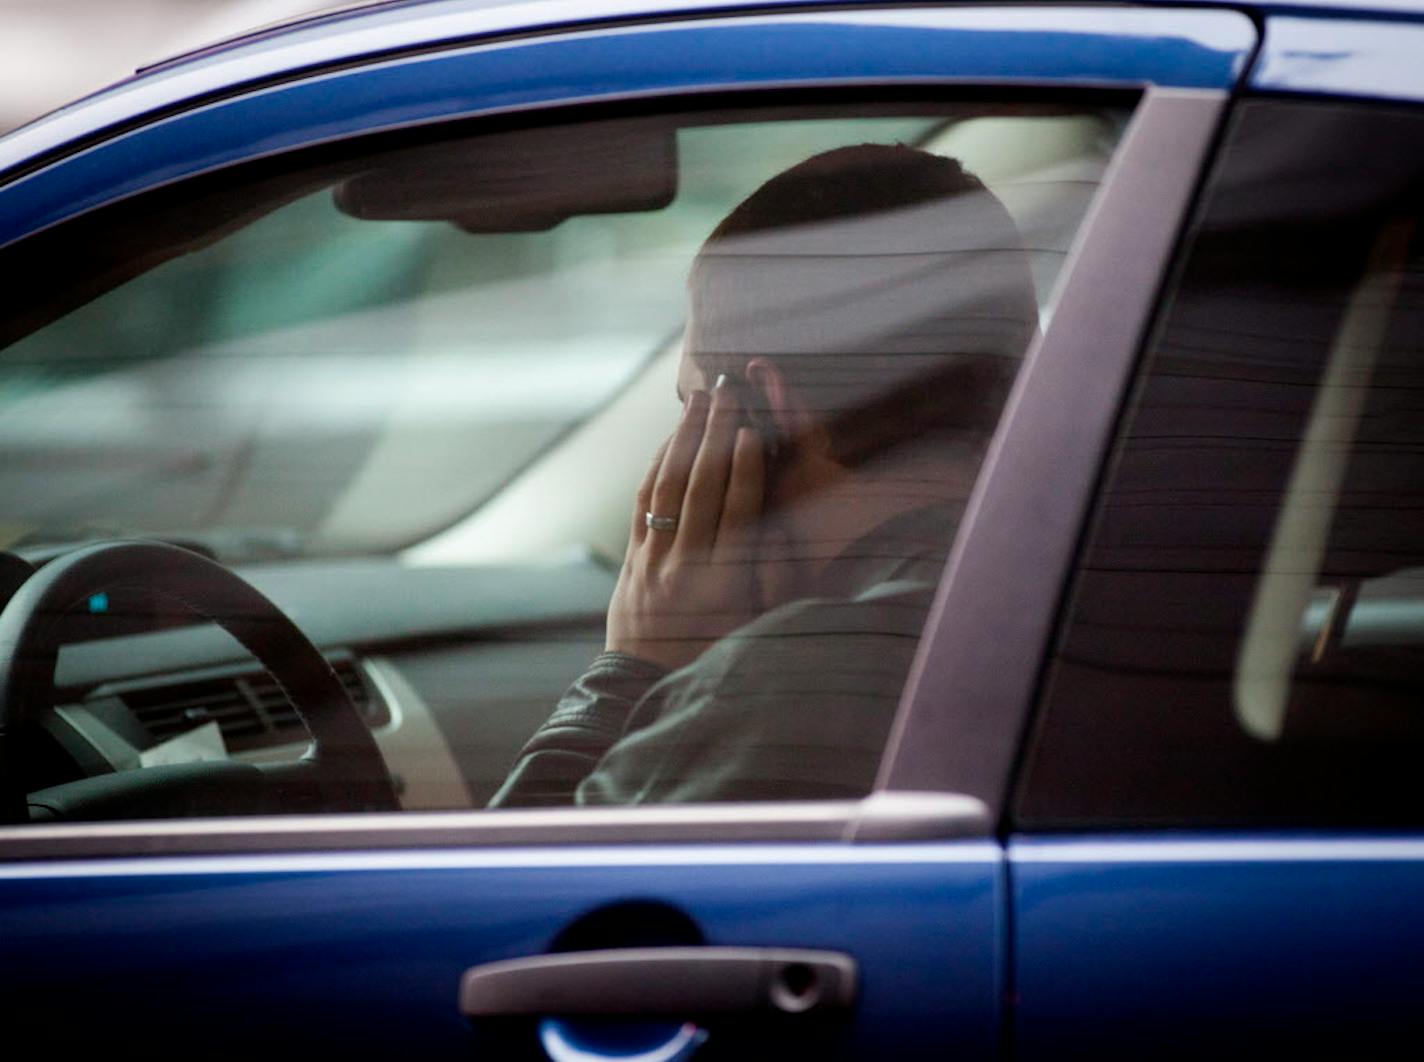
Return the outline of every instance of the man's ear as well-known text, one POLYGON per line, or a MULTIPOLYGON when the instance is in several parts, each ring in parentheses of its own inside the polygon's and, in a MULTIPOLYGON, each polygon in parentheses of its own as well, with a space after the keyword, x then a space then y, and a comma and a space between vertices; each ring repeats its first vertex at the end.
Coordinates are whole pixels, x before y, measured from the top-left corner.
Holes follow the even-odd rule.
POLYGON ((771 359, 756 356, 746 364, 745 373, 751 403, 757 407, 755 421, 766 421, 761 430, 772 428, 778 438, 769 441, 804 444, 820 433, 820 427, 798 392, 788 384, 782 372, 771 359))

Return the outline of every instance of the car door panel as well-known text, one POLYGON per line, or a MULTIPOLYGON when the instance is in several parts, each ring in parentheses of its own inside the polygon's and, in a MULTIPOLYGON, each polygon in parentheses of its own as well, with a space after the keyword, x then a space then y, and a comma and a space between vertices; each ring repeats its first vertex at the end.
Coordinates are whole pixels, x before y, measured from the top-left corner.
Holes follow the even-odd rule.
POLYGON ((1387 54, 1416 27, 1292 23, 1273 38, 1271 20, 1255 84, 1276 94, 1239 100, 1188 234, 1104 478, 1017 787, 1009 852, 1014 931, 1015 1042, 1023 1058, 1057 1057, 1065 1041, 1089 1057, 1379 1057, 1418 1037, 1421 987, 1419 748, 1419 461, 1420 297, 1419 181, 1424 173, 1418 83, 1364 57, 1387 54))
POLYGON ((1416 838, 1380 835, 1340 840, 1284 835, 1158 835, 1127 839, 1109 834, 1070 839, 1022 836, 1011 843, 1017 1002, 1016 1047, 1024 1059, 1060 1057, 1067 1042, 1077 1057, 1117 1058, 1275 1055, 1293 1051, 1309 1057, 1383 1050, 1418 1032, 1417 998, 1424 927, 1417 915, 1417 897, 1424 884, 1424 851, 1416 838))
MULTIPOLYGON (((58 1040, 144 1041, 148 1054, 169 1057, 211 1038, 228 1048, 259 1048, 316 1029, 360 1058, 395 1052, 462 1058, 472 1038, 456 1004, 461 974, 479 963, 545 953, 559 934, 595 909, 652 901, 685 916, 708 944, 829 949, 854 956, 859 970, 854 1022, 841 1046, 858 1056, 937 1057, 947 1043, 963 1058, 991 1058, 998 1031, 1003 898, 1000 851, 992 842, 968 841, 907 845, 779 845, 532 848, 143 859, 0 868, 0 932, 7 971, 7 1026, 23 1024, 58 1040)), ((634 941, 648 915, 636 912, 625 932, 634 941)))
MULTIPOLYGON (((456 1004, 461 974, 474 965, 546 953, 589 913, 640 904, 672 912, 711 946, 824 949, 854 958, 860 987, 850 1023, 826 1050, 844 1056, 994 1058, 1005 1026, 1010 912, 1003 849, 981 804, 935 829, 859 830, 833 808, 798 819, 778 807, 627 810, 606 844, 583 810, 352 819, 344 817, 0 828, 0 950, 5 1005, 57 1042, 143 1041, 151 1057, 191 1052, 195 1044, 254 1049, 297 1041, 360 1057, 391 1054, 469 1055, 472 1035, 456 1004)), ((29 142, 42 162, 0 188, 0 245, 122 198, 238 162, 362 134, 472 116, 530 112, 568 104, 738 91, 931 85, 936 92, 1020 89, 1077 91, 1186 89, 1157 109, 1193 113, 1176 129, 1180 156, 1149 135, 1135 173, 1182 164, 1160 184, 1134 183, 1136 202, 1158 212, 1137 282, 1153 287, 1228 93, 1256 42, 1249 18, 1226 11, 946 8, 737 18, 619 27, 448 48, 453 30, 427 52, 314 73, 266 71, 261 89, 166 103, 169 114, 102 141, 70 124, 49 144, 42 128, 0 146, 0 166, 17 166, 29 142)), ((944 719, 918 740, 917 715, 975 713, 986 703, 934 664, 951 633, 932 624, 896 734, 918 772, 882 775, 882 797, 921 787, 938 799, 958 787, 1001 803, 1009 765, 943 749, 944 719)), ((1005 643, 1018 664, 1001 674, 1009 700, 1020 699, 1049 634, 1039 625, 1005 643)), ((1074 250, 1089 271, 1077 282, 1085 295, 1093 286, 1093 242, 1114 231, 1110 203, 1097 208, 1074 250)), ((1122 379, 1116 375, 1085 413, 1100 452, 1122 379)), ((1130 318, 1104 340, 1106 359, 1125 365, 1137 340, 1130 318)), ((938 615, 977 600, 947 584, 938 615)), ((1092 482, 1078 474, 1068 508, 1086 506, 1092 482)), ((626 938, 613 932, 598 947, 641 945, 634 918, 626 938)), ((166 104, 142 82, 142 115, 166 104)), ((993 536, 1002 517, 984 516, 979 535, 993 536)), ((767 1053, 794 1053, 790 1040, 761 1045, 767 1053)), ((117 95, 105 101, 104 122, 113 123, 117 95)))

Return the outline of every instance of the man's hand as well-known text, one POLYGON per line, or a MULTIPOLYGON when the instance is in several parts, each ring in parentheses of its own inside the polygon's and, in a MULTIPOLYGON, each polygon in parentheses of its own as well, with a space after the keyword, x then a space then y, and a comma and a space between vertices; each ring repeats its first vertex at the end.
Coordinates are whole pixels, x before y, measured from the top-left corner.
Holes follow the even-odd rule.
POLYGON ((607 647, 673 669, 687 664, 718 638, 754 617, 763 607, 757 576, 758 524, 762 514, 765 473, 762 441, 753 429, 742 425, 741 410, 732 388, 718 387, 710 394, 698 390, 687 395, 682 420, 671 438, 660 448, 637 495, 628 551, 608 612, 607 647), (659 518, 677 518, 674 530, 647 526, 647 513, 659 518))

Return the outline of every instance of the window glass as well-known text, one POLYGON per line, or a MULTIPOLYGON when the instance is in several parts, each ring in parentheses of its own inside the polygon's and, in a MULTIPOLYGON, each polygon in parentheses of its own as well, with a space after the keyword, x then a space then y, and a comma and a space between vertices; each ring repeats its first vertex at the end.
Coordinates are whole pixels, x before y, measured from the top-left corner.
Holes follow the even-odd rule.
POLYGON ((1237 116, 1120 440, 1081 570, 1018 807, 1025 825, 1420 822, 1424 806, 1414 781, 1424 742, 1424 333, 1424 156, 1421 115, 1395 109, 1256 101, 1237 116))
MULTIPOLYGON (((321 647, 363 713, 406 808, 840 797, 868 791, 931 594, 1000 407, 1027 345, 1051 313, 1061 265, 1126 117, 1120 107, 977 103, 723 112, 494 130, 421 144, 386 142, 194 182, 37 237, 5 254, 25 294, 0 327, 0 546, 32 566, 69 563, 76 546, 122 535, 197 549, 260 587, 321 647)), ((270 675, 173 601, 215 618, 250 649, 264 637, 224 593, 114 561, 112 580, 71 578, 64 600, 19 595, 5 622, 34 639, 38 613, 59 615, 36 645, 58 652, 57 692, 22 708, 24 785, 39 816, 98 817, 362 808, 359 753, 346 763, 340 724, 315 724, 310 666, 270 675), (297 767, 303 715, 312 726, 325 779, 316 785, 297 767), (167 771, 182 798, 163 805, 150 781, 167 771)))

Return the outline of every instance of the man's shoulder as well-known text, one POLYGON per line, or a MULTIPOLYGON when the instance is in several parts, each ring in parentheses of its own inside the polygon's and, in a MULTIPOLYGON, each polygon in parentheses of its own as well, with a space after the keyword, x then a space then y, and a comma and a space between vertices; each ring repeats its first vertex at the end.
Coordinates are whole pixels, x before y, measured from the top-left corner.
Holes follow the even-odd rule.
POLYGON ((807 671, 837 671, 848 669, 879 672, 903 667, 915 650, 934 591, 934 583, 916 580, 897 580, 876 585, 850 598, 813 597, 793 601, 772 610, 719 640, 692 666, 663 680, 693 695, 697 690, 718 691, 724 696, 747 687, 774 688, 786 681, 804 682, 807 671))

